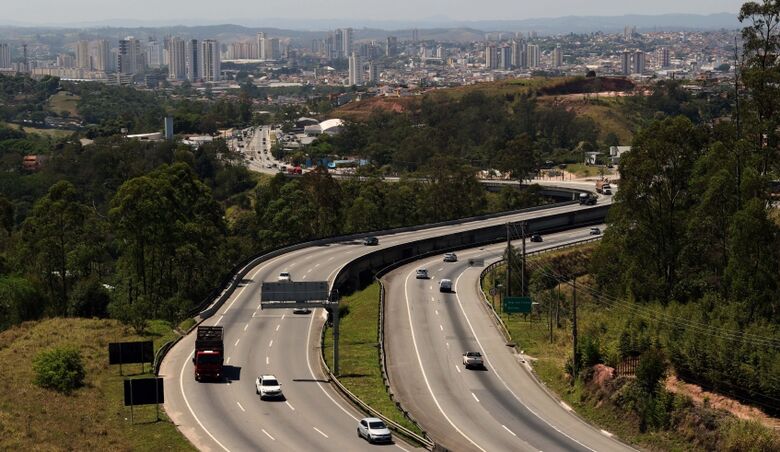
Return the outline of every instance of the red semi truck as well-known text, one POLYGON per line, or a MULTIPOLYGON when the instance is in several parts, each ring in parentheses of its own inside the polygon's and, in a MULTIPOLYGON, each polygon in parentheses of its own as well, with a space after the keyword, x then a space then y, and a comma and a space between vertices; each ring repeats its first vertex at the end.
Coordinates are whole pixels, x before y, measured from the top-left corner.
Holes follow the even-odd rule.
POLYGON ((223 377, 223 361, 224 357, 223 326, 198 326, 193 360, 195 381, 200 381, 205 378, 218 380, 223 377))

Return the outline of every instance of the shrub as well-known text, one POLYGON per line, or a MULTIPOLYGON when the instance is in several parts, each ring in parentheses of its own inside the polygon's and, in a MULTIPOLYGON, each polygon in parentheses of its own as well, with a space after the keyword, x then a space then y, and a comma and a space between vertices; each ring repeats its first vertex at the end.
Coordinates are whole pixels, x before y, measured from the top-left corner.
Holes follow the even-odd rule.
POLYGON ((33 363, 35 374, 35 378, 34 382, 39 386, 57 391, 65 394, 69 394, 74 390, 82 386, 84 382, 85 372, 80 353, 77 349, 61 347, 43 351, 38 354, 33 363))

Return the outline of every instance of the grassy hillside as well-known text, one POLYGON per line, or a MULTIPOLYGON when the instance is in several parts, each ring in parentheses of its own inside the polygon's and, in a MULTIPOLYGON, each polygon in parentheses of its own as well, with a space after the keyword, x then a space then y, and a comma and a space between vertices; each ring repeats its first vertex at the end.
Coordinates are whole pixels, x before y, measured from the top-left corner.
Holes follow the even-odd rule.
POLYGON ((80 96, 75 95, 67 91, 61 91, 49 97, 48 106, 49 110, 61 115, 65 113, 69 114, 72 117, 78 117, 78 112, 77 105, 80 99, 80 96))
MULTIPOLYGON (((52 319, 38 322, 29 322, 0 333, 0 380, 4 382, 4 389, 0 394, 0 450, 25 450, 48 451, 73 450, 149 451, 166 450, 177 451, 194 450, 160 409, 161 421, 155 422, 155 406, 136 407, 135 412, 135 425, 130 424, 130 409, 123 406, 123 385, 118 366, 109 366, 107 348, 109 342, 148 339, 154 340, 156 347, 172 337, 173 333, 169 325, 162 323, 153 323, 146 337, 135 336, 116 321, 91 319, 52 319), (64 345, 77 347, 81 351, 86 373, 85 386, 68 396, 35 386, 33 382, 32 360, 41 350, 64 345)), ((124 365, 124 375, 140 376, 141 365, 124 365)))

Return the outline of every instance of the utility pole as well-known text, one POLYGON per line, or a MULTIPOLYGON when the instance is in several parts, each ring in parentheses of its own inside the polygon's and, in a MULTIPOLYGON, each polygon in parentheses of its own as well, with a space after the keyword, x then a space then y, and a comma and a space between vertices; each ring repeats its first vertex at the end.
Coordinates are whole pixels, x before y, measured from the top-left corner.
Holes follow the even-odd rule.
POLYGON ((525 283, 526 256, 526 235, 525 226, 526 226, 525 222, 521 222, 522 244, 522 250, 521 273, 521 296, 526 296, 525 283))
POLYGON ((510 224, 508 221, 506 225, 507 237, 507 259, 506 282, 506 289, 505 296, 510 298, 511 294, 511 274, 512 254, 510 228, 510 224))
POLYGON ((576 277, 574 277, 572 285, 573 291, 573 319, 572 323, 573 337, 573 361, 572 365, 573 373, 573 377, 576 377, 578 373, 577 346, 577 298, 576 277))

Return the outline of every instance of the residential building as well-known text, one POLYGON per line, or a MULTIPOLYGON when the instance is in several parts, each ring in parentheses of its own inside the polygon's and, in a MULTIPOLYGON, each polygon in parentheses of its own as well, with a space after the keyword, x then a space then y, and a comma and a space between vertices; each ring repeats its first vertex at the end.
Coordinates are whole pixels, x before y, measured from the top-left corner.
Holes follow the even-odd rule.
POLYGON ((633 73, 640 74, 644 73, 645 69, 645 53, 640 50, 636 50, 634 54, 633 69, 633 73))
POLYGON ((127 37, 127 38, 119 41, 119 47, 117 59, 117 69, 120 74, 129 75, 140 73, 144 71, 144 57, 141 49, 141 45, 140 41, 132 37, 127 37))
POLYGON ((631 54, 629 50, 625 49, 621 56, 621 75, 629 75, 631 72, 631 54))
POLYGON ((503 70, 509 70, 512 65, 512 50, 510 46, 503 46, 498 49, 498 67, 503 70))
POLYGON ((662 69, 666 69, 671 67, 671 59, 670 50, 668 46, 663 46, 658 48, 656 52, 656 57, 657 67, 662 69))
POLYGON ((487 44, 485 50, 485 69, 494 69, 498 68, 498 58, 497 49, 494 44, 487 44))
POLYGON ((169 56, 168 70, 170 79, 175 80, 185 80, 187 77, 187 71, 186 44, 184 40, 177 37, 175 37, 170 39, 168 48, 169 56))
POLYGON ((398 41, 397 37, 393 36, 388 36, 386 42, 386 51, 385 55, 388 57, 393 57, 398 55, 398 41))
POLYGON ((560 68, 563 64, 563 54, 560 45, 557 45, 555 49, 553 50, 552 55, 552 67, 556 68, 560 68))
POLYGON ((378 84, 380 80, 379 76, 381 71, 378 63, 371 61, 368 66, 368 82, 372 84, 378 84))
POLYGON ((349 61, 349 85, 363 85, 363 66, 362 61, 360 57, 356 52, 352 52, 349 61))
POLYGON ((110 46, 108 40, 98 40, 95 45, 95 52, 93 61, 95 70, 105 72, 109 72, 113 70, 113 66, 111 62, 110 46))
POLYGON ((221 59, 219 43, 214 40, 202 40, 201 53, 202 65, 201 76, 203 80, 211 82, 220 80, 221 76, 221 59))
POLYGON ((146 49, 146 63, 148 67, 158 69, 162 68, 165 64, 164 57, 163 53, 164 47, 162 43, 155 40, 150 40, 152 41, 147 42, 146 49))
POLYGON ((6 43, 0 43, 0 68, 12 68, 12 60, 11 47, 6 43))
POLYGON ((540 65, 540 56, 539 45, 529 44, 526 51, 527 53, 527 66, 530 68, 538 68, 540 65))
POLYGON ((89 52, 89 42, 85 40, 79 40, 76 45, 76 67, 83 69, 92 69, 91 59, 89 52))
POLYGON ((527 67, 526 49, 526 45, 524 41, 517 39, 519 40, 513 40, 511 45, 512 49, 512 66, 516 68, 523 68, 527 67))

